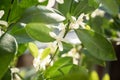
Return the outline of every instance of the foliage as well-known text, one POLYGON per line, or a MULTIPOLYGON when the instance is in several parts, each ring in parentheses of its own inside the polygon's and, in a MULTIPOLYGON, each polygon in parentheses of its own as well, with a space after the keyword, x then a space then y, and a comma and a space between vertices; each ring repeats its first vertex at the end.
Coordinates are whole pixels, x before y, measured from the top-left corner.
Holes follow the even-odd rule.
MULTIPOLYGON (((98 73, 92 70, 93 66, 97 64, 105 67, 105 61, 111 61, 116 60, 116 56, 111 41, 117 41, 118 45, 120 41, 119 39, 120 31, 119 24, 120 26, 120 14, 119 10, 120 6, 120 0, 51 0, 0 0, 0 79, 3 80, 31 80, 99 80, 98 73), (30 68, 30 71, 26 68, 20 71, 20 72, 11 68, 16 67, 17 59, 28 49, 32 55, 34 59, 32 68, 30 68), (39 49, 37 45, 36 41, 47 44, 47 46, 39 49)), ((109 80, 109 75, 106 73, 102 80, 109 80)))

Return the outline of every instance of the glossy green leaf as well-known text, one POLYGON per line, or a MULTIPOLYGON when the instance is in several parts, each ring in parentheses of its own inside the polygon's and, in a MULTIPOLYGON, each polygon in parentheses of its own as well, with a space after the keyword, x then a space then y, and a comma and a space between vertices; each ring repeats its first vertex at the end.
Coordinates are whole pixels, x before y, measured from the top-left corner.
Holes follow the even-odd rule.
POLYGON ((41 42, 50 42, 55 40, 51 37, 50 38, 49 32, 52 30, 48 28, 45 24, 35 23, 31 23, 27 25, 26 26, 25 28, 30 37, 32 37, 32 38, 41 42))
POLYGON ((30 42, 28 43, 28 47, 30 51, 33 56, 33 57, 37 57, 39 52, 37 47, 34 43, 30 42))
POLYGON ((35 22, 47 23, 48 23, 48 24, 61 22, 65 20, 65 17, 59 14, 60 13, 56 13, 56 12, 54 9, 50 8, 51 9, 44 7, 46 6, 39 6, 35 7, 32 7, 27 10, 26 11, 22 17, 20 21, 21 22, 26 23, 33 22, 37 23, 35 22))
POLYGON ((62 72, 61 73, 61 69, 71 64, 72 64, 72 58, 68 57, 63 57, 65 58, 60 58, 54 63, 52 67, 50 67, 46 70, 44 74, 46 78, 53 78, 57 76, 62 76, 64 71, 62 72))
POLYGON ((47 57, 50 53, 50 48, 45 48, 41 56, 41 59, 43 59, 47 57))
POLYGON ((111 43, 104 37, 98 33, 95 32, 91 30, 81 29, 77 30, 76 31, 76 32, 79 38, 83 44, 84 46, 88 51, 88 53, 89 51, 91 55, 101 60, 111 61, 112 60, 116 60, 116 58, 114 50, 111 43))
POLYGON ((13 36, 10 35, 6 33, 6 34, 3 35, 0 39, 0 79, 1 79, 5 72, 6 72, 11 61, 14 57, 15 54, 17 50, 17 45, 16 41, 13 36))
POLYGON ((116 0, 97 0, 104 5, 108 12, 114 15, 117 15, 119 12, 119 8, 116 2, 116 0))

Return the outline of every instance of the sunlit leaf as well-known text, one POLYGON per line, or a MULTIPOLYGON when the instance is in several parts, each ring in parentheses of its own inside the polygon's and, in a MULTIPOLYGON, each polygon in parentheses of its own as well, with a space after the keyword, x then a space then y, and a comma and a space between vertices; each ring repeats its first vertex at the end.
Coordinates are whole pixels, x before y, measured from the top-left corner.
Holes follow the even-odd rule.
MULTIPOLYGON (((72 64, 72 58, 68 57, 63 57, 65 58, 59 58, 53 65, 53 66, 48 68, 45 72, 46 73, 44 73, 46 78, 53 78, 59 76, 61 76, 65 73, 63 72, 65 71, 61 72, 61 69, 71 64, 72 64)), ((68 68, 69 68, 69 67, 68 66, 68 68)))
POLYGON ((96 71, 92 71, 90 74, 90 76, 89 80, 99 80, 99 77, 97 72, 96 71))
POLYGON ((26 11, 22 17, 20 21, 21 22, 26 23, 35 22, 48 23, 48 24, 57 23, 61 22, 65 20, 65 17, 59 14, 60 13, 56 13, 56 12, 54 9, 50 8, 51 9, 44 7, 46 6, 38 6, 36 7, 32 7, 26 10, 26 11))
POLYGON ((103 77, 102 80, 110 80, 110 76, 107 72, 103 77))
POLYGON ((39 52, 37 47, 34 43, 30 42, 28 43, 28 47, 30 51, 33 56, 33 57, 37 57, 39 52))
POLYGON ((43 59, 47 57, 50 53, 50 48, 45 48, 41 56, 41 59, 43 59))

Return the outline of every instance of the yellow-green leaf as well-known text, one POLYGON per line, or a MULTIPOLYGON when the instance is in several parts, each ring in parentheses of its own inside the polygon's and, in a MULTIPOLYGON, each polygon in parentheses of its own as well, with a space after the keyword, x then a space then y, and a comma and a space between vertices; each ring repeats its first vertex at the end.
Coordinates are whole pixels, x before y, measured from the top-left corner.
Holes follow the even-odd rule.
POLYGON ((41 59, 42 59, 46 58, 50 53, 50 48, 46 48, 45 50, 44 48, 43 54, 42 52, 41 59))
POLYGON ((38 56, 38 52, 39 52, 37 47, 34 43, 30 42, 28 43, 28 47, 30 51, 33 56, 33 57, 37 57, 38 56))

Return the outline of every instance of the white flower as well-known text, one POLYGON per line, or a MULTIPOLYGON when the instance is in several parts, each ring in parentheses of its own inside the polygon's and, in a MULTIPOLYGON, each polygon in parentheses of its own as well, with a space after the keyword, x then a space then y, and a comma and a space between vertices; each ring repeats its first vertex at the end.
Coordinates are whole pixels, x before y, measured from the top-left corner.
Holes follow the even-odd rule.
POLYGON ((11 80, 23 80, 17 75, 19 74, 15 74, 20 72, 21 71, 17 68, 13 68, 9 69, 11 70, 11 77, 12 75, 11 80))
POLYGON ((91 17, 93 18, 97 16, 99 16, 104 17, 105 11, 104 11, 100 9, 96 9, 93 13, 92 11, 91 17))
POLYGON ((11 69, 11 73, 19 73, 20 70, 17 68, 11 68, 10 71, 11 69))
MULTIPOLYGON (((48 2, 47 7, 50 8, 54 6, 56 1, 61 4, 65 3, 64 2, 64 0, 48 0, 48 2)), ((45 0, 38 0, 38 2, 43 2, 47 0, 45 0)))
POLYGON ((21 23, 19 24, 24 27, 28 24, 25 23, 21 23))
MULTIPOLYGON (((6 21, 2 20, 0 20, 0 26, 1 25, 2 25, 7 27, 8 25, 8 23, 6 21)), ((0 10, 0 19, 2 18, 4 14, 4 10, 0 10)))
MULTIPOLYGON (((43 50, 44 49, 40 49, 39 52, 38 57, 36 57, 33 61, 33 66, 35 67, 36 71, 41 70, 45 70, 47 65, 47 63, 48 65, 51 60, 50 57, 50 55, 49 55, 43 59, 41 57, 43 50)), ((51 64, 52 66, 52 63, 51 64)))
POLYGON ((53 44, 55 45, 58 45, 60 51, 63 51, 63 48, 62 41, 65 41, 63 37, 64 37, 65 29, 63 30, 58 34, 60 35, 57 35, 53 32, 51 32, 49 33, 52 38, 56 39, 56 42, 55 40, 53 44))
POLYGON ((86 16, 83 12, 78 18, 77 20, 74 16, 70 17, 72 18, 70 25, 70 28, 73 29, 78 29, 80 25, 82 28, 85 28, 85 23, 83 21, 85 20, 83 18, 86 16))
POLYGON ((76 64, 76 66, 79 62, 80 55, 79 54, 74 47, 73 49, 72 49, 67 53, 62 55, 62 57, 66 57, 66 56, 74 58, 73 59, 73 64, 76 64))
POLYGON ((40 3, 45 1, 47 0, 38 0, 39 3, 40 1, 40 3))

